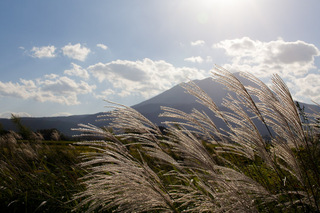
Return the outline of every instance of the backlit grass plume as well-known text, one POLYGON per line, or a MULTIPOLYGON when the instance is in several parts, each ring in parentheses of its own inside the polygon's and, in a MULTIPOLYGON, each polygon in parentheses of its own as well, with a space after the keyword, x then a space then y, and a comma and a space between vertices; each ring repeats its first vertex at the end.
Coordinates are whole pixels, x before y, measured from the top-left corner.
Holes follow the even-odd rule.
POLYGON ((160 116, 168 118, 165 132, 134 109, 120 105, 113 105, 115 109, 101 118, 112 119, 110 126, 101 128, 91 125, 81 125, 77 130, 82 132, 85 137, 94 136, 98 140, 81 142, 95 147, 96 151, 84 154, 82 166, 90 172, 82 180, 87 190, 75 195, 75 199, 81 200, 77 208, 90 205, 88 211, 99 210, 103 211, 132 212, 274 212, 314 212, 319 211, 320 171, 319 129, 316 123, 318 115, 312 115, 316 122, 302 123, 302 117, 307 115, 297 108, 286 85, 277 75, 273 75, 271 87, 266 86, 262 81, 247 73, 240 73, 243 77, 254 83, 254 87, 244 86, 239 79, 225 69, 217 67, 213 73, 213 80, 223 84, 231 92, 223 101, 222 111, 203 90, 192 82, 182 84, 186 91, 197 98, 197 101, 210 110, 206 112, 195 109, 190 113, 163 106, 163 112, 160 116), (256 125, 263 125, 269 135, 264 138, 256 125), (223 120, 224 128, 215 124, 214 119, 223 120))

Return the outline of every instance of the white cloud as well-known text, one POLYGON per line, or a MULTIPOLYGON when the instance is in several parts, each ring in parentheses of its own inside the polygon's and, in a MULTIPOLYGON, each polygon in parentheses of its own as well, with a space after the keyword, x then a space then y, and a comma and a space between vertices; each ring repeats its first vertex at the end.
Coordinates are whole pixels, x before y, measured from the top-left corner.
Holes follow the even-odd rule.
POLYGON ((281 39, 274 41, 267 42, 255 41, 247 37, 240 38, 242 39, 225 40, 213 45, 214 48, 221 48, 225 50, 228 56, 230 56, 232 63, 223 65, 226 69, 237 71, 235 70, 249 71, 260 77, 268 77, 273 73, 277 73, 284 77, 289 76, 302 76, 308 72, 308 70, 315 68, 314 63, 314 58, 320 54, 319 50, 315 45, 307 43, 303 41, 287 42, 281 39))
POLYGON ((11 118, 12 116, 12 114, 19 117, 30 117, 32 116, 28 113, 24 112, 11 112, 7 111, 7 112, 0 113, 0 118, 11 118))
POLYGON ((70 58, 75 59, 80 61, 84 61, 85 60, 87 56, 91 51, 90 49, 82 46, 81 45, 80 43, 74 44, 76 45, 71 45, 69 42, 69 44, 65 46, 62 48, 63 54, 64 55, 68 56, 70 58))
POLYGON ((71 63, 72 67, 70 70, 65 70, 64 73, 65 74, 72 76, 77 76, 85 79, 89 79, 89 75, 86 69, 84 69, 80 66, 74 63, 71 63))
POLYGON ((206 62, 210 63, 210 62, 214 61, 213 60, 211 56, 207 56, 206 58, 206 62))
POLYGON ((43 77, 50 79, 54 79, 58 77, 60 77, 56 74, 50 73, 52 74, 48 74, 43 77))
POLYGON ((270 79, 272 74, 277 73, 284 79, 290 89, 295 99, 306 102, 310 102, 311 99, 320 102, 320 76, 319 72, 315 72, 315 66, 314 62, 315 58, 320 55, 319 49, 313 44, 307 43, 303 41, 287 42, 280 38, 274 41, 267 42, 255 41, 247 37, 240 38, 242 39, 225 40, 213 45, 214 48, 220 48, 224 49, 232 62, 221 66, 231 71, 246 71, 251 73, 258 77, 270 79))
POLYGON ((66 112, 60 112, 50 115, 53 117, 65 116, 69 116, 73 115, 73 114, 66 112))
POLYGON ((104 50, 108 49, 108 47, 106 45, 102 44, 97 44, 97 48, 98 47, 104 50))
POLYGON ((80 103, 76 97, 80 94, 87 94, 92 92, 96 87, 95 85, 90 85, 84 81, 76 82, 73 80, 65 76, 52 80, 42 80, 38 81, 38 85, 40 86, 40 93, 37 93, 37 96, 33 97, 38 101, 43 102, 48 101, 55 102, 68 105, 75 105, 80 103))
POLYGON ((55 52, 56 48, 52 45, 52 46, 33 47, 31 50, 32 53, 31 56, 37 58, 51 58, 56 57, 55 52))
POLYGON ((292 83, 290 85, 290 89, 295 92, 294 97, 296 100, 305 101, 312 100, 318 103, 320 103, 320 74, 309 74, 302 78, 300 78, 292 79, 292 83))
POLYGON ((146 98, 150 97, 170 88, 174 85, 190 79, 200 79, 205 77, 204 71, 193 68, 183 67, 174 67, 173 65, 161 60, 157 62, 147 58, 141 61, 135 61, 119 60, 104 64, 102 63, 98 63, 89 67, 88 69, 92 74, 95 77, 101 82, 106 81, 112 84, 114 88, 120 90, 118 94, 124 97, 135 94, 137 95, 141 95, 146 98))
POLYGON ((101 94, 95 95, 97 94, 93 95, 98 99, 106 99, 111 96, 116 94, 117 93, 113 90, 111 89, 107 89, 103 91, 102 90, 101 94))
POLYGON ((205 43, 206 42, 202 40, 198 40, 190 43, 192 47, 193 46, 203 46, 205 43))
POLYGON ((0 82, 0 97, 12 97, 26 99, 32 99, 41 102, 52 102, 69 105, 74 105, 79 104, 78 97, 79 94, 86 94, 91 93, 97 87, 94 85, 90 85, 83 81, 77 82, 65 76, 61 77, 49 78, 44 77, 36 80, 35 82, 31 80, 20 79, 20 82, 15 83, 9 82, 0 82))
POLYGON ((184 61, 186 61, 194 63, 202 63, 204 61, 202 57, 198 56, 194 57, 196 56, 191 56, 193 57, 185 58, 184 61))
POLYGON ((4 83, 0 81, 0 97, 13 97, 26 99, 31 97, 34 93, 36 89, 35 83, 32 81, 31 80, 29 81, 21 79, 20 78, 20 83, 5 82, 6 83, 4 83))

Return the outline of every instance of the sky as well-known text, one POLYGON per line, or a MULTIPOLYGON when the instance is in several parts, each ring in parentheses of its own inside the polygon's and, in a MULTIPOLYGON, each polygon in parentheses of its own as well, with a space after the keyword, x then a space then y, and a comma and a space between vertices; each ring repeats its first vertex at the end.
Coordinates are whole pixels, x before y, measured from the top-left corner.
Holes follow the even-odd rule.
POLYGON ((0 0, 0 117, 10 117, 11 113, 21 116, 43 117, 88 114, 106 111, 107 100, 130 106, 148 99, 182 82, 194 79, 202 79, 211 76, 211 71, 216 64, 232 72, 245 71, 255 75, 269 85, 272 74, 278 73, 289 87, 295 100, 307 103, 320 102, 320 30, 319 26, 320 14, 320 2, 316 0, 183 0, 58 0, 0 0))

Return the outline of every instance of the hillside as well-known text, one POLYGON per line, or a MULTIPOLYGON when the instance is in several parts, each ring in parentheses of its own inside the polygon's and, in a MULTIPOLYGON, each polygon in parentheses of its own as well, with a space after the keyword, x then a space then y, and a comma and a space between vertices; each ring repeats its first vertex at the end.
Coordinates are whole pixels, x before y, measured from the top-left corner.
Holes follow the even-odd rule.
MULTIPOLYGON (((209 115, 213 117, 213 114, 200 104, 196 102, 196 99, 192 96, 186 93, 184 89, 179 84, 170 89, 154 97, 133 106, 132 107, 141 113, 153 122, 160 126, 165 119, 157 116, 162 112, 160 108, 162 106, 172 107, 189 113, 194 108, 205 111, 209 115)), ((42 117, 32 118, 26 117, 21 119, 23 124, 27 126, 34 131, 41 129, 45 129, 56 128, 64 134, 68 136, 75 134, 71 129, 76 127, 80 122, 85 124, 90 123, 98 126, 107 125, 107 122, 96 122, 98 115, 102 114, 101 112, 95 114, 79 115, 55 117, 42 117)), ((210 78, 193 81, 208 94, 222 110, 226 109, 221 105, 223 98, 227 96, 228 91, 222 86, 214 81, 210 78)), ((15 130, 15 127, 9 119, 0 119, 0 122, 6 130, 15 130)), ((301 104, 305 106, 305 112, 311 112, 312 110, 320 111, 320 107, 315 105, 301 104)), ((262 125, 258 124, 257 125, 260 131, 265 135, 266 131, 262 125)), ((249 85, 251 83, 235 74, 245 85, 249 85)), ((222 121, 212 118, 218 126, 222 125, 222 121)))

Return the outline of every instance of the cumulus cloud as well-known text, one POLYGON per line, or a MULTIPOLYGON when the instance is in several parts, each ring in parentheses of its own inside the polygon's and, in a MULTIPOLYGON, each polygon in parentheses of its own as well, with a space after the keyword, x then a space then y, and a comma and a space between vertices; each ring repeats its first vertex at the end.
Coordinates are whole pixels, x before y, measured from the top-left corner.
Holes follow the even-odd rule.
POLYGON ((116 92, 112 89, 107 89, 103 91, 102 90, 101 94, 95 94, 94 96, 98 99, 105 99, 111 96, 116 94, 116 92))
POLYGON ((108 47, 106 45, 102 44, 97 44, 97 48, 98 47, 104 50, 108 49, 108 47))
POLYGON ((202 57, 198 56, 191 56, 193 57, 185 58, 184 61, 195 63, 202 63, 204 61, 202 57))
POLYGON ((69 43, 69 44, 65 46, 62 48, 63 54, 64 55, 68 56, 70 58, 75 59, 80 61, 84 61, 85 60, 87 56, 91 51, 90 49, 83 46, 79 43, 73 45, 69 43))
POLYGON ((38 80, 38 84, 40 88, 40 90, 34 98, 36 100, 42 102, 48 101, 55 102, 68 105, 75 105, 80 103, 76 97, 80 94, 87 94, 92 92, 96 87, 95 85, 90 85, 87 83, 83 81, 77 82, 65 76, 63 76, 53 80, 38 80))
POLYGON ((32 53, 31 56, 37 58, 51 58, 56 57, 55 52, 56 49, 55 46, 52 45, 52 46, 33 47, 31 50, 32 53))
POLYGON ((52 74, 47 74, 43 77, 50 79, 54 79, 58 77, 60 77, 56 74, 50 73, 52 74))
POLYGON ((20 79, 20 83, 5 82, 6 83, 4 83, 0 81, 0 97, 5 97, 3 96, 10 97, 22 98, 26 99, 31 97, 34 93, 36 89, 36 86, 34 82, 30 80, 28 80, 20 79))
POLYGON ((72 76, 77 76, 85 79, 89 79, 89 75, 86 69, 84 69, 80 66, 74 63, 71 63, 72 67, 70 70, 66 70, 65 69, 64 74, 72 76))
POLYGON ((311 73, 302 78, 299 78, 291 79, 290 84, 289 83, 290 88, 294 93, 294 98, 299 101, 308 101, 312 100, 318 103, 320 103, 320 75, 318 74, 311 73))
POLYGON ((260 77, 267 77, 274 73, 280 73, 283 77, 290 76, 302 76, 308 72, 308 70, 315 68, 314 63, 314 58, 320 54, 319 50, 315 45, 307 43, 303 41, 287 42, 281 39, 269 42, 255 41, 247 37, 240 38, 242 39, 225 40, 213 45, 214 48, 221 48, 225 50, 227 55, 231 57, 231 63, 223 65, 226 68, 232 70, 245 70, 251 72, 260 77))
POLYGON ((201 40, 196 40, 198 41, 194 41, 190 43, 192 47, 193 46, 203 46, 205 43, 205 41, 201 40))
POLYGON ((147 59, 135 61, 119 60, 104 64, 102 63, 98 63, 87 68, 92 74, 95 77, 101 82, 106 81, 112 84, 114 88, 120 90, 119 95, 124 97, 135 94, 148 98, 170 88, 174 85, 190 79, 200 79, 206 77, 205 72, 194 68, 182 67, 175 67, 171 64, 161 60, 160 61, 156 61, 146 58, 147 59))
POLYGON ((250 72, 257 76, 257 77, 270 79, 271 75, 275 73, 279 74, 285 81, 289 87, 295 99, 306 102, 310 102, 311 99, 320 102, 320 76, 319 72, 315 72, 315 57, 320 55, 319 49, 313 44, 302 41, 287 42, 282 39, 268 42, 253 40, 247 37, 242 37, 244 38, 229 40, 225 40, 213 45, 214 48, 222 48, 231 59, 231 63, 224 64, 223 67, 231 71, 245 71, 250 72))
POLYGON ((78 97, 79 94, 87 94, 92 92, 96 87, 95 85, 90 85, 83 81, 77 82, 65 76, 60 77, 52 78, 46 78, 46 77, 38 79, 35 81, 30 80, 20 79, 20 82, 13 83, 11 82, 0 82, 0 97, 12 97, 26 99, 32 99, 41 102, 52 102, 69 105, 74 105, 79 104, 78 97))

